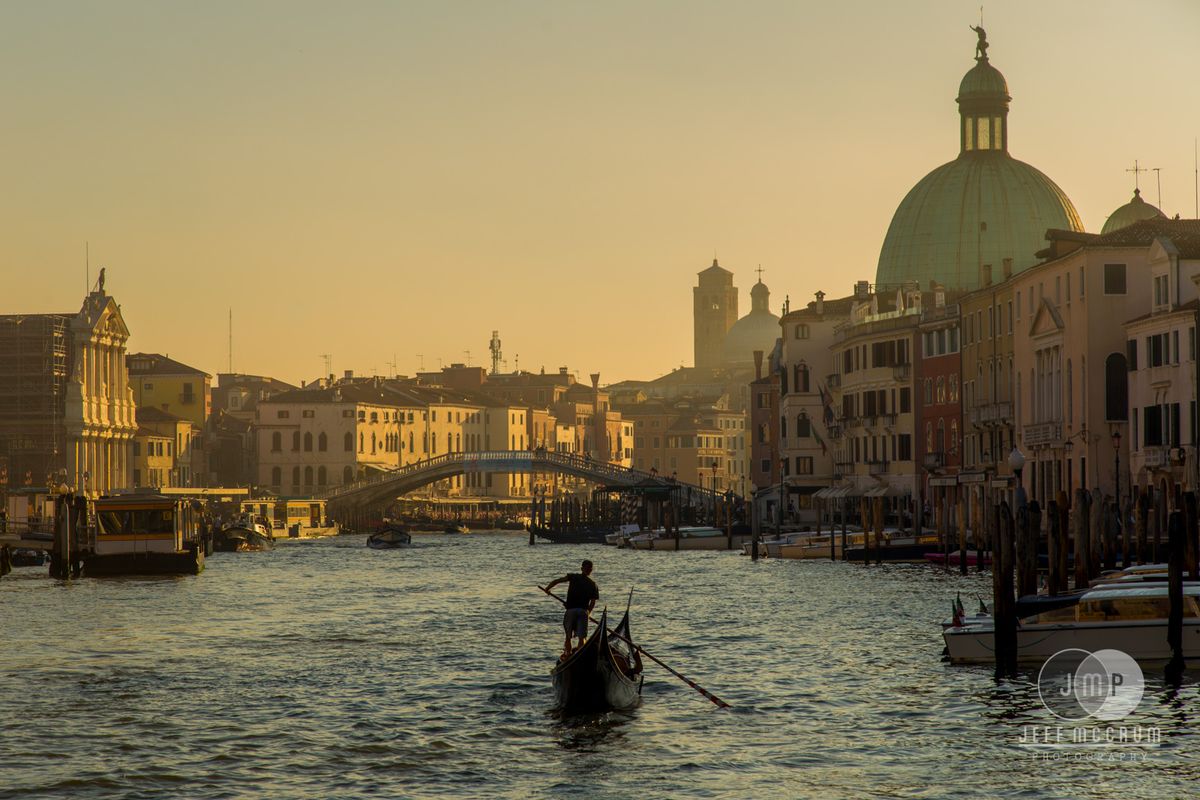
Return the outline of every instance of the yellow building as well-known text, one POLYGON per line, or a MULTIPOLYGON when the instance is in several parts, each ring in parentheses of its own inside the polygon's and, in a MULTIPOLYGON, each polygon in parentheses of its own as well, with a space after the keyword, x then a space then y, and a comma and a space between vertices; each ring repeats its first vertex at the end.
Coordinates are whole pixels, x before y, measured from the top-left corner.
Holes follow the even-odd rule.
POLYGON ((172 437, 160 434, 147 428, 140 427, 134 436, 132 443, 132 484, 133 488, 142 487, 162 488, 176 485, 173 481, 176 462, 172 437))
POLYGON ((135 353, 127 356, 126 360, 135 402, 138 408, 152 407, 190 422, 192 426, 190 443, 178 448, 182 455, 179 460, 180 468, 186 469, 189 476, 187 486, 209 486, 209 472, 203 435, 211 412, 211 376, 203 371, 156 353, 135 353))
POLYGON ((180 487, 195 486, 194 477, 191 467, 194 455, 192 451, 193 442, 199 438, 192 422, 151 406, 137 408, 136 417, 139 429, 138 436, 142 435, 143 431, 170 440, 165 454, 171 458, 171 464, 163 465, 170 470, 168 482, 149 485, 180 487))

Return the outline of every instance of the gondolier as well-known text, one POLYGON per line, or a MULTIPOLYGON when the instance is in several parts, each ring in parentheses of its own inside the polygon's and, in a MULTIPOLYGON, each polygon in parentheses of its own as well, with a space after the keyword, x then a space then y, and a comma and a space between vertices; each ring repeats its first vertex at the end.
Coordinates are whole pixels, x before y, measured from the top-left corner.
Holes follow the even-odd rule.
POLYGON ((590 576, 594 566, 590 560, 583 560, 580 573, 570 573, 549 583, 546 588, 547 591, 560 584, 567 583, 568 587, 563 623, 565 636, 563 659, 572 653, 572 637, 578 638, 581 646, 586 637, 589 613, 594 607, 599 595, 597 586, 590 576))

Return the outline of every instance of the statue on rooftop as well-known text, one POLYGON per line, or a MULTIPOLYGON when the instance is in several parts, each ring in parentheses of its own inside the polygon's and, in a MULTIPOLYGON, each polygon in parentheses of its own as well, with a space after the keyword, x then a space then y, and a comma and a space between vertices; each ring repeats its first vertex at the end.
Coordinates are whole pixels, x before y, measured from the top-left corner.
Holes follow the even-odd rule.
POLYGON ((987 60, 987 50, 989 45, 986 38, 986 30, 981 26, 977 26, 969 25, 970 28, 978 34, 978 41, 976 47, 976 60, 987 60))

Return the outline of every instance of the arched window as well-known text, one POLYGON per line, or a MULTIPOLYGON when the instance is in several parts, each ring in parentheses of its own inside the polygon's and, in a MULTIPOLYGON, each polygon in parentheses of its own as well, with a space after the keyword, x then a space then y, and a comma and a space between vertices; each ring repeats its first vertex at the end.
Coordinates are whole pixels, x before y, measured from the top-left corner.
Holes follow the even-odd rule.
POLYGON ((281 483, 282 473, 280 467, 277 466, 272 468, 271 479, 271 483, 273 487, 279 487, 281 483))
POLYGON ((327 452, 328 440, 326 433, 321 432, 318 437, 318 450, 321 452, 327 452))
POLYGON ((377 438, 375 433, 373 430, 372 434, 371 445, 371 453, 374 454, 376 453, 377 445, 377 438))
POLYGON ((310 466, 306 466, 304 469, 304 483, 306 487, 311 487, 313 484, 313 476, 314 478, 313 468, 310 466))
POLYGON ((271 448, 273 452, 280 452, 282 449, 282 433, 277 431, 272 434, 272 446, 271 448))
POLYGON ((924 382, 924 403, 929 406, 933 401, 933 384, 932 379, 927 378, 924 382))
POLYGON ((796 436, 799 438, 809 438, 812 434, 810 421, 806 413, 803 412, 798 415, 796 425, 796 436))
POLYGON ((353 482, 353 471, 352 466, 346 465, 343 470, 343 483, 348 484, 353 482))
POLYGON ((317 485, 324 488, 327 484, 327 471, 325 466, 319 466, 317 472, 317 485))
POLYGON ((758 428, 758 443, 767 443, 769 440, 769 426, 765 423, 761 423, 758 428))
POLYGON ((410 430, 409 435, 408 448, 410 452, 415 452, 415 441, 414 432, 410 430))
POLYGON ((299 451, 301 442, 301 435, 299 431, 294 431, 292 439, 292 451, 299 451))
POLYGON ((925 431, 925 446, 926 452, 930 453, 934 452, 933 441, 933 428, 931 422, 926 422, 925 431))
POLYGON ((305 432, 303 439, 303 448, 305 452, 311 452, 313 447, 313 438, 311 432, 305 432))
POLYGON ((1128 377, 1126 357, 1121 353, 1111 353, 1105 360, 1105 373, 1106 421, 1115 422, 1126 422, 1128 418, 1128 377))
POLYGON ((300 484, 300 466, 294 466, 292 470, 292 486, 297 488, 300 484))
POLYGON ((938 419, 936 448, 937 452, 942 453, 946 452, 945 439, 945 423, 944 419, 938 419))
POLYGON ((456 450, 461 451, 461 434, 456 434, 456 450))
POLYGON ((936 380, 936 402, 943 405, 946 401, 946 397, 945 380, 944 376, 938 376, 936 380))
POLYGON ((952 420, 950 428, 950 439, 949 446, 951 454, 957 454, 958 450, 958 425, 957 420, 952 420))
POLYGON ((359 445, 358 449, 359 453, 364 453, 364 435, 361 431, 359 434, 359 445))
POLYGON ((347 452, 353 452, 354 448, 353 435, 351 432, 346 432, 344 435, 344 450, 347 452))

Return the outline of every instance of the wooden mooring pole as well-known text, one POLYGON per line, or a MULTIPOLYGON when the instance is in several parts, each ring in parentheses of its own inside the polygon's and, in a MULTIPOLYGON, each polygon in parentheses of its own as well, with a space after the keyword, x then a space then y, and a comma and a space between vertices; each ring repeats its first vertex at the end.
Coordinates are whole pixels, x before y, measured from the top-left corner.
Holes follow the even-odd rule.
POLYGON ((1072 531, 1074 558, 1074 588, 1078 590, 1087 587, 1089 581, 1088 572, 1089 557, 1088 552, 1090 538, 1089 525, 1089 516, 1090 496, 1087 490, 1081 488, 1076 490, 1075 501, 1072 508, 1072 531))
POLYGON ((1040 528, 1041 512, 1036 499, 1026 507, 1017 509, 1016 567, 1017 585, 1017 598, 1036 594, 1038 573, 1037 548, 1040 528))
POLYGON ((1047 534, 1047 594, 1054 597, 1060 593, 1060 578, 1058 557, 1059 541, 1062 535, 1061 526, 1061 517, 1057 500, 1052 499, 1047 502, 1048 525, 1047 534))
POLYGON ((1186 546, 1184 526, 1184 515, 1177 510, 1169 515, 1168 528, 1169 564, 1168 577, 1169 612, 1167 631, 1167 642, 1171 652, 1171 657, 1164 670, 1165 679, 1177 685, 1180 681, 1185 665, 1183 654, 1183 606, 1184 602, 1183 587, 1184 565, 1186 557, 1186 546))
POLYGON ((998 509, 999 522, 993 558, 993 597, 995 678, 999 680, 1016 675, 1017 640, 1015 610, 1015 601, 1013 595, 1014 545, 1014 521, 1011 510, 1006 501, 1002 501, 998 509))

